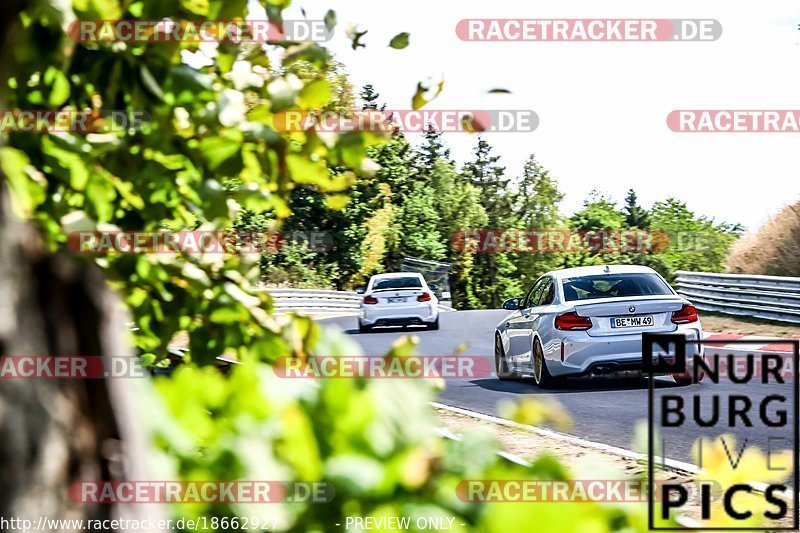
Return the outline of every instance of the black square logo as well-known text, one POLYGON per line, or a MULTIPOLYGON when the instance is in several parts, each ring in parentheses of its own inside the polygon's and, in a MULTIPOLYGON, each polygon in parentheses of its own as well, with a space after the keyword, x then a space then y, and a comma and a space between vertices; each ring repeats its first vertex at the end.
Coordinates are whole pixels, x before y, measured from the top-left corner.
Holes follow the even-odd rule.
POLYGON ((800 388, 795 369, 800 368, 800 341, 781 339, 726 339, 724 343, 703 339, 690 339, 674 334, 644 334, 642 338, 643 370, 648 373, 648 450, 647 454, 648 512, 648 530, 656 531, 797 531, 800 521, 797 510, 800 506, 800 416, 798 412, 800 388), (671 460, 685 463, 687 456, 698 463, 695 467, 700 473, 705 467, 703 450, 694 439, 701 436, 725 452, 724 466, 719 466, 728 473, 715 479, 697 478, 694 489, 684 481, 656 476, 656 467, 666 470, 675 467, 671 460), (750 525, 747 519, 761 512, 744 499, 734 497, 739 492, 761 494, 770 511, 761 513, 766 520, 750 525), (659 374, 686 374, 687 362, 693 370, 696 382, 689 385, 671 384, 669 379, 655 378, 659 374), (756 451, 761 470, 739 467, 739 459, 750 447, 756 451), (680 516, 693 516, 691 523, 679 521, 680 516), (728 443, 735 441, 738 451, 731 453, 728 443), (722 416, 736 411, 742 416, 722 416), (750 399, 746 409, 741 398, 750 399))
POLYGON ((658 334, 644 333, 642 339, 643 343, 642 358, 643 373, 667 373, 680 374, 686 372, 686 336, 678 334, 658 334))

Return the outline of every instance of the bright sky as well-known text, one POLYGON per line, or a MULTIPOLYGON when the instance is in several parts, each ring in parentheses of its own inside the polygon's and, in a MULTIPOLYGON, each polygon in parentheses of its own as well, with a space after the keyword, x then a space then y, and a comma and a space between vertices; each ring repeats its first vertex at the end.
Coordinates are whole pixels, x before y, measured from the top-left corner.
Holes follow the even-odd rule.
MULTIPOLYGON (((622 202, 627 188, 635 188, 644 206, 670 195, 682 200, 699 213, 754 228, 789 202, 800 200, 800 133, 680 134, 668 130, 665 117, 674 109, 800 109, 800 31, 800 7, 793 0, 771 0, 750 4, 722 0, 642 2, 638 0, 606 0, 601 9, 596 1, 442 0, 327 0, 323 2, 296 2, 285 18, 300 18, 299 8, 304 7, 309 19, 321 19, 329 7, 337 12, 339 24, 329 46, 346 66, 356 86, 372 82, 390 109, 408 109, 417 83, 429 77, 445 79, 445 90, 429 109, 534 109, 541 119, 538 129, 531 133, 494 133, 486 136, 510 173, 519 174, 525 159, 532 151, 559 181, 566 198, 563 207, 567 214, 578 207, 594 187, 622 202), (712 18, 722 22, 722 37, 714 42, 518 42, 461 42, 454 33, 457 21, 468 18, 712 18), (362 40, 368 47, 353 51, 343 31, 351 21, 370 31, 362 40), (401 51, 386 48, 390 38, 401 31, 411 32, 411 46, 401 51), (490 95, 488 89, 506 87, 513 95, 490 95)), ((477 137, 463 133, 450 133, 445 136, 459 165, 470 158, 477 137)))

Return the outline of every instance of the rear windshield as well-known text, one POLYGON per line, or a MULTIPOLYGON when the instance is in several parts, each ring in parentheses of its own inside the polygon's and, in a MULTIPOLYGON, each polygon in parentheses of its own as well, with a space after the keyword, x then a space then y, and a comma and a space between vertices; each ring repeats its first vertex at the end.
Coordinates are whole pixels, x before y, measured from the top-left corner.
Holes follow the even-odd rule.
POLYGON ((398 277, 396 278, 388 278, 375 280, 371 290, 403 289, 416 288, 422 288, 421 281, 418 277, 398 277))
POLYGON ((562 280, 564 290, 565 300, 570 301, 606 298, 655 295, 671 295, 672 293, 669 287, 661 278, 654 274, 642 273, 630 273, 628 274, 612 274, 566 278, 562 280))

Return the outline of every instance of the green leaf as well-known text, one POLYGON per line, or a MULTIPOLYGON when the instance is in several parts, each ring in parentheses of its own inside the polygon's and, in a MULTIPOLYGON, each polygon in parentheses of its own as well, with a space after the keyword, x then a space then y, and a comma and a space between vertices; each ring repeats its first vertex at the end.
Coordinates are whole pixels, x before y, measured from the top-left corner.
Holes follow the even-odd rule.
POLYGON ((294 181, 301 183, 315 184, 324 187, 329 180, 329 174, 327 166, 322 159, 314 162, 307 157, 299 155, 291 154, 286 157, 287 165, 294 181))
POLYGON ((230 72, 235 61, 236 57, 236 53, 227 53, 219 52, 216 59, 220 74, 226 74, 230 72))
POLYGON ((27 94, 27 99, 29 103, 37 105, 42 104, 44 100, 42 93, 42 91, 38 90, 34 90, 27 94))
POLYGON ((215 15, 218 20, 231 20, 242 16, 246 9, 247 1, 245 0, 222 0, 219 12, 215 15))
POLYGON ((51 86, 51 90, 48 99, 49 106, 58 107, 65 103, 69 97, 71 88, 67 78, 61 71, 57 70, 53 67, 49 67, 45 74, 44 79, 45 83, 51 86))
POLYGON ((299 94, 299 104, 305 108, 312 109, 321 107, 329 101, 331 94, 329 82, 324 77, 310 82, 303 87, 299 94))
POLYGON ((181 0, 181 5, 183 8, 191 13, 201 16, 207 16, 209 11, 209 4, 208 0, 181 0))
POLYGON ((128 10, 133 17, 138 18, 142 18, 143 6, 144 8, 143 2, 139 1, 131 3, 128 7, 128 10))
POLYGON ((337 19, 336 12, 332 10, 328 10, 324 18, 324 22, 327 30, 332 31, 335 27, 337 23, 337 19))
POLYGON ((330 56, 327 49, 315 43, 306 42, 291 46, 286 49, 286 54, 283 61, 284 68, 295 63, 305 61, 321 69, 325 68, 330 56))
POLYGON ((108 20, 115 20, 121 17, 120 3, 116 0, 85 0, 73 2, 73 6, 79 19, 90 20, 97 20, 101 19, 108 20))
POLYGON ((86 189, 86 194, 87 198, 94 208, 97 215, 98 222, 110 222, 114 213, 114 206, 113 202, 117 195, 114 185, 107 179, 103 176, 93 173, 88 182, 86 189))
POLYGON ((232 299, 246 308, 257 307, 260 305, 260 301, 258 297, 249 294, 240 288, 236 284, 230 283, 225 283, 224 288, 225 293, 232 298, 232 299))
POLYGON ((83 211, 73 211, 65 215, 59 221, 64 233, 68 233, 82 231, 93 231, 97 229, 95 222, 83 211))
POLYGON ((416 91, 412 99, 412 108, 415 110, 420 109, 440 95, 444 86, 444 79, 438 83, 434 92, 430 97, 429 94, 433 87, 426 86, 421 82, 418 83, 416 91))
POLYGON ((230 307, 219 307, 212 311, 209 316, 209 320, 214 323, 224 324, 228 324, 245 321, 247 317, 246 313, 238 309, 230 307))
POLYGON ((318 186, 323 191, 341 191, 347 188, 350 183, 349 174, 343 174, 331 176, 327 164, 322 160, 312 161, 306 156, 295 154, 289 154, 286 159, 287 165, 294 181, 298 183, 306 183, 318 186))
POLYGON ((250 145, 245 145, 242 150, 242 154, 243 168, 239 176, 243 183, 256 183, 263 179, 264 171, 255 151, 250 145))
MULTIPOLYGON (((255 212, 261 212, 270 209, 274 204, 274 197, 270 195, 268 191, 264 191, 259 189, 243 189, 234 194, 234 198, 244 209, 255 212)), ((284 209, 280 212, 285 213, 283 216, 288 216, 288 210, 284 209)))
POLYGON ((349 196, 341 194, 336 194, 325 197, 326 206, 330 209, 337 211, 343 209, 348 204, 350 199, 349 196))
POLYGON ((89 177, 86 163, 81 156, 73 152, 63 149, 58 146, 48 138, 45 138, 42 144, 44 153, 53 158, 55 164, 66 172, 61 173, 62 177, 67 178, 72 188, 77 191, 83 191, 86 185, 89 177))
POLYGON ((547 453, 543 453, 539 455, 531 466, 531 472, 541 479, 560 480, 569 480, 569 473, 565 467, 560 461, 557 456, 547 453))
POLYGON ((223 218, 228 215, 227 201, 227 194, 221 184, 216 179, 208 179, 204 181, 199 193, 203 203, 203 213, 208 219, 223 218))
MULTIPOLYGON (((215 137, 204 137, 200 144, 200 149, 210 169, 215 170, 221 165, 240 151, 242 134, 238 131, 238 139, 236 134, 232 133, 225 136, 215 137)), ((233 132, 238 130, 229 130, 233 132)))
POLYGON ((45 201, 46 197, 44 178, 40 177, 41 181, 29 177, 28 171, 38 173, 30 164, 28 158, 22 151, 8 147, 1 147, 0 152, 0 167, 8 180, 13 200, 12 205, 19 216, 26 218, 32 216, 34 210, 45 201))
POLYGON ((402 49, 406 48, 409 44, 409 40, 410 34, 406 32, 398 34, 390 40, 389 46, 395 49, 402 49))
POLYGON ((342 491, 350 494, 357 495, 374 491, 383 482, 385 474, 382 463, 368 456, 354 455, 341 455, 331 458, 326 465, 326 474, 333 482, 335 487, 341 487, 342 491))
POLYGON ((154 96, 160 101, 164 101, 165 97, 163 92, 158 83, 147 66, 143 62, 140 66, 140 79, 144 87, 154 96))

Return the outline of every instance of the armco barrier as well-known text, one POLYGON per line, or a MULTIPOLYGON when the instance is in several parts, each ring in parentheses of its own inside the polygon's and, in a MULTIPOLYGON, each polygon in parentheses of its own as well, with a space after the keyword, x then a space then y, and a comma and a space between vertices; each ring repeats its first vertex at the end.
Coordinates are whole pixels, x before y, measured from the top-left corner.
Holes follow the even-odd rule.
MULTIPOLYGON (((361 296, 354 292, 311 289, 289 289, 267 288, 266 290, 272 296, 276 312, 297 312, 319 314, 328 313, 333 314, 358 315, 361 296)), ((440 311, 451 311, 450 301, 440 301, 440 311)))
POLYGON ((360 296, 354 292, 308 289, 271 289, 265 289, 272 296, 276 311, 281 312, 328 313, 357 315, 359 312, 360 296))
POLYGON ((678 271, 676 287, 678 293, 690 300, 698 309, 734 315, 740 315, 791 323, 800 323, 800 278, 756 275, 722 274, 698 272, 678 271))

